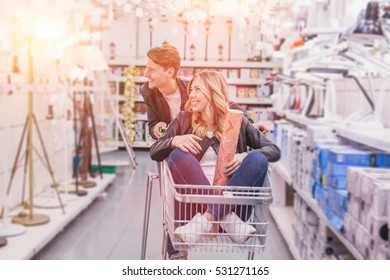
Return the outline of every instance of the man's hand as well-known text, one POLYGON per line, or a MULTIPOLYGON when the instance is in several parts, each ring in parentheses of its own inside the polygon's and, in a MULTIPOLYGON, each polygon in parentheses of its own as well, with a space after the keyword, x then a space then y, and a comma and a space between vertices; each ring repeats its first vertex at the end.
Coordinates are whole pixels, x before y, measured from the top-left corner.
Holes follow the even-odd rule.
POLYGON ((229 163, 227 165, 224 172, 227 177, 229 177, 231 176, 237 171, 245 157, 248 155, 245 151, 244 153, 241 153, 235 154, 233 160, 229 163))
POLYGON ((259 122, 255 124, 252 124, 264 134, 268 133, 269 131, 269 129, 263 124, 259 122))
POLYGON ((153 131, 154 135, 158 138, 157 139, 161 137, 160 128, 161 128, 165 131, 167 127, 167 124, 164 122, 160 122, 158 123, 154 126, 153 131))
POLYGON ((198 142, 202 140, 202 138, 192 134, 186 134, 188 135, 184 135, 176 136, 174 137, 171 143, 171 147, 174 148, 178 147, 180 149, 185 152, 192 152, 193 154, 197 154, 201 152, 202 148, 198 142))

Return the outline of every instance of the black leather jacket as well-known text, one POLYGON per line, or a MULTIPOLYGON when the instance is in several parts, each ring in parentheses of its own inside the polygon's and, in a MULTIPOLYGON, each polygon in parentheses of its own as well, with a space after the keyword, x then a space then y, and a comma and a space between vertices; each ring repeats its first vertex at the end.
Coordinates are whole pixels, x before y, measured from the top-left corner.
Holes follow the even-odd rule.
MULTIPOLYGON (((144 101, 147 106, 147 116, 148 120, 149 132, 153 139, 158 139, 153 132, 154 126, 159 122, 164 122, 168 124, 172 121, 171 119, 169 106, 167 102, 161 93, 158 89, 150 89, 147 82, 142 85, 141 91, 144 101)), ((188 101, 189 97, 187 91, 188 81, 177 78, 176 80, 178 85, 181 97, 181 103, 180 110, 184 112, 184 104, 188 101)), ((251 123, 253 123, 253 120, 249 119, 247 112, 241 108, 237 103, 229 102, 229 107, 232 109, 237 109, 244 112, 245 117, 248 118, 251 123)))
MULTIPOLYGON (((236 153, 248 152, 248 147, 261 152, 265 155, 269 162, 274 162, 280 159, 281 155, 280 150, 277 145, 276 145, 269 140, 255 127, 251 124, 247 118, 243 118, 238 141, 236 153)), ((172 150, 171 145, 174 136, 179 135, 192 134, 192 130, 191 121, 192 113, 188 112, 180 112, 177 117, 169 125, 166 131, 150 148, 150 153, 152 160, 158 161, 162 161, 167 158, 172 150)), ((207 149, 211 145, 217 154, 219 150, 219 141, 214 137, 210 139, 206 137, 201 142, 202 152, 198 155, 195 156, 200 160, 207 149)))

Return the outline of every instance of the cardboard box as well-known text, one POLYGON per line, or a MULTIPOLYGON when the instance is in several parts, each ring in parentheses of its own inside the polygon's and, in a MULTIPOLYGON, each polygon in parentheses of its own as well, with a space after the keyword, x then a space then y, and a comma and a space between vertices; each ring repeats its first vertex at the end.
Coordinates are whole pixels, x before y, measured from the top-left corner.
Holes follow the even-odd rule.
POLYGON ((372 214, 371 212, 369 223, 369 232, 372 236, 374 240, 375 243, 388 243, 389 238, 388 225, 387 217, 380 217, 372 214))
POLYGON ((342 231, 345 237, 353 244, 355 243, 356 234, 356 230, 358 223, 356 219, 354 218, 347 212, 346 214, 345 212, 343 229, 342 231))
POLYGON ((341 148, 331 148, 329 151, 329 161, 336 164, 352 165, 357 166, 371 166, 372 158, 372 153, 362 150, 350 147, 345 147, 341 148))
POLYGON ((354 245, 357 250, 366 258, 368 258, 369 254, 370 240, 371 242, 370 234, 364 226, 360 224, 358 224, 356 229, 355 240, 354 245))
POLYGON ((360 213, 363 207, 363 203, 361 199, 357 197, 349 195, 348 198, 348 213, 354 218, 358 221, 360 221, 360 213))

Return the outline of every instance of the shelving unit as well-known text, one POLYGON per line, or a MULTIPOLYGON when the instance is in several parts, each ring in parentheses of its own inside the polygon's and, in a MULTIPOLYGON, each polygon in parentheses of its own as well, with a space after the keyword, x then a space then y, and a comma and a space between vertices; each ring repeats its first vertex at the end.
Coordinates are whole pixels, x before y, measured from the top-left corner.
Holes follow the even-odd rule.
MULTIPOLYGON (((311 119, 293 112, 274 112, 292 122, 304 127, 316 125, 323 125, 328 126, 334 129, 337 135, 354 142, 370 146, 382 150, 386 152, 390 152, 390 129, 353 129, 346 124, 327 121, 323 119, 311 119)), ((279 162, 271 165, 272 167, 285 182, 285 183, 293 188, 294 192, 298 194, 303 200, 315 213, 319 218, 334 234, 356 259, 363 261, 364 257, 348 239, 338 230, 333 227, 316 200, 307 192, 297 188, 293 184, 290 173, 287 168, 279 162)), ((285 206, 283 211, 275 207, 271 211, 279 228, 289 247, 291 252, 296 259, 300 259, 299 253, 297 257, 296 248, 293 243, 292 225, 284 220, 280 221, 279 215, 283 215, 288 216, 293 219, 294 215, 288 212, 293 211, 290 206, 285 206), (290 227, 287 229, 284 227, 290 227)))
MULTIPOLYGON (((230 100, 248 109, 269 107, 273 104, 273 100, 268 96, 269 92, 262 96, 264 87, 269 87, 266 85, 266 76, 272 71, 281 71, 284 62, 280 60, 275 62, 257 62, 235 61, 182 61, 178 76, 184 79, 190 80, 193 74, 204 69, 211 69, 219 71, 225 76, 228 85, 230 100), (250 93, 250 96, 246 96, 250 93)), ((110 81, 114 84, 111 88, 115 90, 115 94, 119 111, 120 103, 124 101, 122 93, 123 89, 121 85, 125 79, 122 75, 123 71, 128 65, 133 64, 139 68, 139 76, 135 77, 136 87, 136 106, 135 111, 137 115, 137 122, 141 122, 135 127, 142 130, 139 136, 132 144, 132 148, 148 148, 154 143, 148 134, 146 109, 143 103, 143 99, 140 93, 140 87, 148 80, 142 76, 143 72, 143 68, 146 63, 146 59, 134 60, 127 58, 119 58, 114 61, 108 60, 111 71, 111 76, 110 81)), ((118 134, 119 146, 121 147, 123 144, 118 134)))
POLYGON ((386 152, 390 152, 390 129, 366 129, 362 128, 356 129, 350 127, 347 123, 337 122, 332 122, 320 119, 311 119, 292 112, 286 112, 284 115, 287 119, 293 122, 298 123, 305 126, 310 125, 324 125, 329 126, 335 129, 337 135, 352 141, 369 146, 382 150, 386 152))

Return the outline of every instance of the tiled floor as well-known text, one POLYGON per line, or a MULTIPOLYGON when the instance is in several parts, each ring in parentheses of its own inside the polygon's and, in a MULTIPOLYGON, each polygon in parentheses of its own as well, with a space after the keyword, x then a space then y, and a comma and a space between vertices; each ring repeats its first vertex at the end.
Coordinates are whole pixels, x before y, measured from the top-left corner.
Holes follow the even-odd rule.
MULTIPOLYGON (((150 159, 148 151, 138 150, 136 154, 138 166, 135 171, 129 166, 122 166, 117 169, 117 176, 113 185, 107 188, 106 192, 97 199, 42 250, 33 259, 70 259, 103 260, 107 259, 120 260, 133 260, 140 259, 143 221, 146 187, 147 171, 156 169, 156 163, 150 159)), ((153 188, 149 233, 146 259, 161 259, 162 237, 161 207, 158 186, 156 181, 153 188)), ((266 251, 262 254, 256 254, 254 259, 293 259, 272 218, 268 230, 266 251)), ((190 252, 189 259, 246 259, 248 254, 242 253, 237 254, 218 253, 190 252)), ((103 155, 103 159, 122 159, 127 160, 127 154, 124 150, 103 155)))

